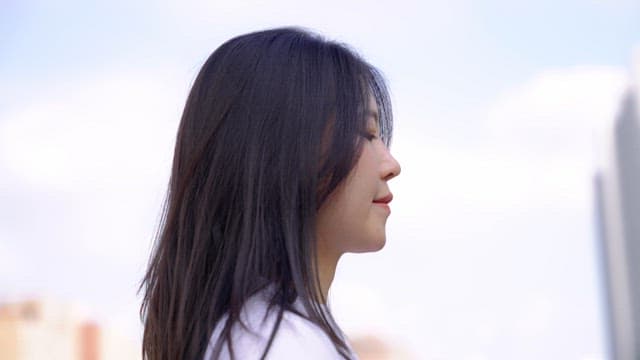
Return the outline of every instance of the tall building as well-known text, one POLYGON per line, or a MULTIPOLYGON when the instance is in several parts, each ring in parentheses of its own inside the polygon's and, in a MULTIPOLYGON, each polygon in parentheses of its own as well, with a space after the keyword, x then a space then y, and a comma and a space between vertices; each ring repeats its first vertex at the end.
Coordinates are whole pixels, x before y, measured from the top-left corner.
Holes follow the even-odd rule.
POLYGON ((617 117, 611 130, 606 160, 595 179, 596 204, 598 213, 599 237, 601 241, 607 296, 609 346, 612 360, 640 360, 640 107, 640 57, 636 56, 634 64, 631 85, 621 104, 617 117))
POLYGON ((43 300, 31 300, 12 303, 0 304, 0 360, 33 360, 40 359, 63 360, 106 360, 113 359, 132 360, 141 358, 139 347, 132 341, 113 331, 109 331, 101 327, 97 323, 84 319, 72 306, 43 300))

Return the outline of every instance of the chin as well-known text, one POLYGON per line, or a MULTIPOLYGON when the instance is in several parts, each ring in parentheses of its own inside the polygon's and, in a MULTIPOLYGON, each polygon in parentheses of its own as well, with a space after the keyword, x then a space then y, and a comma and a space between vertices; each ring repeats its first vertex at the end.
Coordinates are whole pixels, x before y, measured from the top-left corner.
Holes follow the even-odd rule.
POLYGON ((383 237, 379 239, 374 239, 374 241, 370 241, 366 244, 362 244, 365 245, 354 249, 349 252, 356 253, 361 253, 376 252, 380 250, 385 247, 386 241, 386 237, 383 237))
POLYGON ((367 251, 368 252, 375 252, 379 251, 384 248, 386 242, 384 241, 382 241, 382 242, 378 244, 374 247, 367 251))

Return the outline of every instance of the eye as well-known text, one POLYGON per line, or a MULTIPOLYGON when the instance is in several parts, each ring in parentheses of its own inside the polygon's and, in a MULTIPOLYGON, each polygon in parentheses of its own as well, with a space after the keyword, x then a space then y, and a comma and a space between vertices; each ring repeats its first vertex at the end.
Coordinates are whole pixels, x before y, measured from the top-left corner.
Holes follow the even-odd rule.
POLYGON ((367 140, 371 141, 378 138, 378 135, 374 132, 366 132, 361 135, 367 139, 367 140))

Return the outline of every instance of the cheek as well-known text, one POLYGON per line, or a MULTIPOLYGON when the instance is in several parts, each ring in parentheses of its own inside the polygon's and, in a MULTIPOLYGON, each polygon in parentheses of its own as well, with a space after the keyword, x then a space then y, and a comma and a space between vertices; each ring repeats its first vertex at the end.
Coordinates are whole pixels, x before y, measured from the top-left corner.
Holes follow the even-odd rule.
POLYGON ((318 212, 318 230, 324 233, 333 235, 338 234, 347 230, 355 215, 355 214, 348 198, 343 192, 339 194, 332 194, 323 205, 318 212))
POLYGON ((375 154, 370 147, 365 147, 355 167, 343 185, 337 191, 330 195, 318 212, 318 219, 317 228, 319 240, 328 251, 339 253, 352 252, 372 251, 370 242, 376 242, 380 231, 384 232, 384 221, 378 209, 374 209, 373 200, 378 193, 379 178, 377 174, 376 159, 375 154))
POLYGON ((384 243, 384 218, 378 209, 374 209, 371 200, 371 196, 350 192, 349 195, 332 201, 322 208, 318 215, 318 230, 319 240, 325 251, 336 254, 341 254, 347 252, 365 252, 378 250, 384 243))
MULTIPOLYGON (((368 209, 356 205, 357 201, 352 191, 344 191, 337 194, 332 194, 323 205, 318 212, 317 219, 317 229, 318 239, 327 250, 334 252, 343 252, 350 247, 349 243, 356 238, 362 233, 364 224, 366 223, 368 215, 368 209)), ((350 190, 346 188, 343 190, 350 190)))

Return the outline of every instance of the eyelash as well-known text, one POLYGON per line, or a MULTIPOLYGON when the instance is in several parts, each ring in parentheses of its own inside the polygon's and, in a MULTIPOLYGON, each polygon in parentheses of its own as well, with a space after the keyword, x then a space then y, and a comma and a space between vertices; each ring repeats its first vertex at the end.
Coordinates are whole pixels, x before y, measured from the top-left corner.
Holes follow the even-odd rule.
POLYGON ((371 141, 377 138, 378 138, 378 136, 374 134, 369 133, 366 133, 362 135, 368 140, 371 141))

